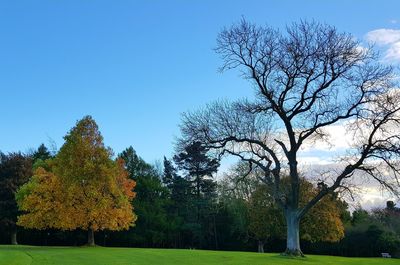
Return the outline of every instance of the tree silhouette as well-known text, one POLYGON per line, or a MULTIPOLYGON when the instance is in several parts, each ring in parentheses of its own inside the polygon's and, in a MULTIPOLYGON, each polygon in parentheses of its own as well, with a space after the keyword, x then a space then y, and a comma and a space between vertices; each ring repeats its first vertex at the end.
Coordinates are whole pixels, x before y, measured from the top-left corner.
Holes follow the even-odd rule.
POLYGON ((262 181, 274 191, 274 198, 283 210, 287 226, 287 254, 301 255, 299 231, 299 222, 306 213, 327 194, 340 190, 349 189, 348 183, 362 175, 370 177, 392 192, 397 193, 399 168, 397 163, 400 154, 399 117, 399 94, 396 88, 393 68, 381 65, 376 55, 370 47, 363 48, 351 34, 340 33, 333 27, 321 23, 303 21, 289 25, 283 33, 267 26, 262 27, 243 21, 224 30, 218 35, 216 52, 221 55, 223 62, 221 70, 240 69, 243 77, 251 82, 256 91, 254 100, 223 101, 215 102, 198 111, 184 114, 181 129, 182 134, 181 143, 200 141, 205 147, 221 155, 233 155, 249 163, 250 167, 257 167, 263 171, 262 181), (330 172, 330 178, 320 180, 318 193, 303 206, 299 205, 300 191, 300 179, 298 163, 298 153, 302 147, 315 145, 316 141, 329 141, 328 127, 333 125, 340 125, 345 127, 354 140, 346 156, 342 158, 340 170, 330 172), (282 190, 281 179, 283 175, 290 175, 290 190, 282 190))

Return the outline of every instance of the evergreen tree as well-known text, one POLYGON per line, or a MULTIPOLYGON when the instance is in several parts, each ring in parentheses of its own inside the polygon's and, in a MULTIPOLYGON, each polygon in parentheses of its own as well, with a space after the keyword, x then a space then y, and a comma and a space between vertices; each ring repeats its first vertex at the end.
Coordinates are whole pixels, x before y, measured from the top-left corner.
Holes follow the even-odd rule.
POLYGON ((186 204, 188 209, 194 207, 195 211, 187 211, 188 214, 185 218, 185 227, 188 232, 191 239, 189 242, 190 245, 197 245, 198 247, 202 247, 206 240, 212 240, 216 242, 215 211, 216 191, 216 183, 213 179, 213 174, 217 171, 220 164, 218 160, 214 158, 210 158, 207 154, 207 149, 199 142, 193 142, 183 148, 183 151, 174 156, 174 160, 180 170, 182 170, 185 174, 185 178, 189 185, 190 189, 191 200, 187 200, 186 204))
POLYGON ((178 176, 176 170, 176 169, 173 164, 172 161, 169 160, 164 156, 163 164, 164 168, 162 179, 164 184, 165 184, 170 190, 172 186, 174 182, 174 181, 178 176))
POLYGON ((52 158, 52 156, 50 152, 46 146, 42 143, 38 148, 32 155, 32 160, 33 158, 34 163, 39 160, 44 161, 48 159, 52 158))
POLYGON ((164 246, 167 242, 167 235, 169 230, 169 226, 166 206, 168 205, 168 189, 162 185, 161 178, 154 167, 143 160, 132 147, 128 147, 118 156, 125 161, 125 165, 131 179, 135 180, 137 184, 135 190, 137 194, 135 201, 134 200, 135 211, 138 216, 136 226, 131 229, 128 234, 128 241, 137 246, 150 247, 157 247, 164 246))

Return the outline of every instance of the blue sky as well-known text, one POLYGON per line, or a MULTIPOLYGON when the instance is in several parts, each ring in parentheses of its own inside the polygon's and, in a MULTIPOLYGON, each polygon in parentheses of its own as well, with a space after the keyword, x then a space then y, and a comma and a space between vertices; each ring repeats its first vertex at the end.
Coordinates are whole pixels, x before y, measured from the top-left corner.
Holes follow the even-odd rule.
POLYGON ((252 91, 247 82, 242 80, 237 72, 218 73, 217 69, 221 62, 213 50, 217 34, 224 26, 228 26, 242 17, 260 24, 268 24, 279 28, 299 19, 313 19, 335 25, 339 30, 349 32, 361 39, 370 31, 378 29, 400 29, 400 1, 215 1, 10 1, 0 1, 0 100, 1 114, 0 137, 0 151, 26 151, 43 143, 48 144, 50 138, 60 147, 63 142, 62 138, 78 119, 91 114, 98 123, 108 146, 119 152, 131 144, 143 158, 150 162, 172 154, 174 137, 179 135, 180 113, 197 108, 212 100, 224 98, 232 99, 251 95, 252 91))

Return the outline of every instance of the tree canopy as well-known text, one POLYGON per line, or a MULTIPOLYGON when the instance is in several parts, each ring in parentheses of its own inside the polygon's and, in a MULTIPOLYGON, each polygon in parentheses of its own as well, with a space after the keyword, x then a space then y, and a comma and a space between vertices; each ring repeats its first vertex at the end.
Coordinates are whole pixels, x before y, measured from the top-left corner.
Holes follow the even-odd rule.
POLYGON ((25 227, 41 229, 48 228, 53 228, 65 230, 73 230, 78 228, 89 231, 88 244, 94 245, 93 231, 104 230, 116 230, 127 229, 134 224, 136 219, 131 202, 135 195, 133 189, 136 185, 135 181, 128 179, 128 174, 124 167, 124 160, 112 160, 112 151, 104 146, 102 137, 95 122, 90 116, 86 116, 76 124, 64 138, 65 142, 54 159, 48 161, 49 171, 41 167, 36 170, 31 181, 21 188, 17 197, 20 208, 25 213, 19 217, 18 224, 25 227))

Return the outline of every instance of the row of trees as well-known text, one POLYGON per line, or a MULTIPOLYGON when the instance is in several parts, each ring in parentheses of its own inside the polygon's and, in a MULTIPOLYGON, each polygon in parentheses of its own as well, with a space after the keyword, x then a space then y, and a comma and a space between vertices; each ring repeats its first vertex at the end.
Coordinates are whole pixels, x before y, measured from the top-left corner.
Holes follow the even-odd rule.
MULTIPOLYGON (((43 144, 29 156, 19 153, 1 154, 0 172, 1 180, 1 206, 0 217, 2 234, 11 236, 12 243, 16 244, 16 231, 20 230, 20 239, 23 243, 36 244, 81 244, 85 243, 84 232, 89 231, 86 243, 94 244, 93 231, 97 231, 97 241, 105 245, 124 246, 190 248, 238 250, 251 250, 257 247, 259 252, 283 250, 286 233, 284 216, 273 200, 273 192, 259 180, 260 171, 254 170, 248 175, 250 169, 247 163, 239 162, 217 182, 214 177, 219 165, 219 161, 208 156, 206 147, 197 142, 187 146, 171 159, 164 158, 163 168, 148 163, 138 156, 131 146, 111 160, 110 150, 92 143, 102 143, 101 138, 86 137, 95 135, 100 136, 97 127, 89 116, 77 123, 66 137, 66 142, 57 154, 51 154, 43 144), (79 165, 75 159, 69 160, 67 154, 92 158, 79 165), (94 148, 80 148, 83 139, 90 139, 87 143, 94 148), (59 165, 73 165, 61 173, 59 165), (96 161, 101 167, 93 169, 92 161, 96 161), (132 190, 134 186, 136 195, 134 200, 132 190), (93 151, 92 155, 87 155, 88 150, 93 151), (96 153, 105 155, 101 159, 96 153), (109 161, 102 165, 99 161, 109 161), (114 231, 123 229, 127 231, 114 231)), ((301 238, 306 249, 311 252, 347 255, 377 255, 382 251, 398 252, 399 234, 397 220, 399 211, 392 205, 383 210, 370 213, 357 209, 351 218, 345 202, 338 198, 337 193, 326 197, 304 217, 301 223, 301 238), (354 243, 364 236, 363 242, 374 247, 358 249, 354 243)), ((320 189, 301 177, 301 205, 320 189)), ((289 180, 284 178, 284 184, 288 188, 289 180)), ((1 238, 3 243, 10 242, 5 238, 1 238)))
MULTIPOLYGON (((88 231, 88 244, 94 245, 94 231, 101 231, 104 241, 107 239, 109 245, 188 248, 229 249, 248 249, 257 243, 258 251, 263 252, 266 242, 269 250, 279 251, 285 236, 285 227, 284 216, 273 200, 273 194, 269 187, 258 180, 261 171, 254 170, 249 174, 250 169, 246 163, 240 162, 217 183, 213 177, 219 166, 218 160, 207 155, 207 149, 198 141, 184 147, 172 160, 164 159, 163 170, 147 163, 137 155, 133 148, 129 147, 113 159, 111 151, 104 147, 100 133, 92 117, 84 117, 68 134, 59 152, 52 155, 43 144, 29 156, 19 153, 1 154, 0 172, 1 180, 1 218, 2 228, 10 235, 12 244, 17 244, 16 233, 18 225, 32 230, 23 230, 23 242, 44 244, 37 237, 37 233, 45 233, 45 244, 50 237, 58 244, 77 243, 76 239, 82 231, 88 231), (130 229, 125 232, 110 232, 122 229, 130 229), (136 197, 132 204, 134 186, 136 197)), ((323 199, 303 220, 301 238, 307 242, 337 242, 344 237, 344 225, 350 220, 346 204, 334 194, 323 199)), ((301 203, 305 202, 319 190, 302 177, 301 182, 301 203)), ((289 180, 283 182, 288 188, 289 180)), ((360 219, 356 211, 355 220, 360 219)))

